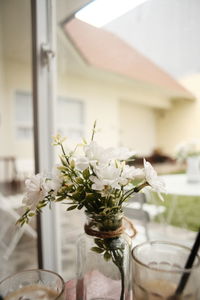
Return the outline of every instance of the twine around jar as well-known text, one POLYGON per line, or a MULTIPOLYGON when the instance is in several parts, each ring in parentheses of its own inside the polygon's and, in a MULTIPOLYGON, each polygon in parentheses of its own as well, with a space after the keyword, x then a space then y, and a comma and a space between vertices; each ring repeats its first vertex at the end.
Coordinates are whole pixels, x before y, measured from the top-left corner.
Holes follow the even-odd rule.
MULTIPOLYGON (((106 238, 112 238, 117 237, 124 233, 126 226, 122 225, 118 228, 116 230, 108 231, 99 231, 92 228, 93 224, 93 222, 92 222, 88 224, 85 224, 84 228, 86 233, 91 236, 94 236, 105 239, 106 238)), ((126 223, 128 223, 132 231, 132 234, 128 234, 130 238, 133 238, 137 233, 137 232, 133 224, 128 218, 124 216, 123 219, 126 223)))

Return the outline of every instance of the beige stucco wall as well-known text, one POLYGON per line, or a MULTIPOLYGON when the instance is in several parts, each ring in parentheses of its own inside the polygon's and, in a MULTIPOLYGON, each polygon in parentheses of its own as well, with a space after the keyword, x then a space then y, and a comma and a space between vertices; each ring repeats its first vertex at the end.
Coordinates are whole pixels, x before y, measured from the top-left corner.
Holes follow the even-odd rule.
MULTIPOLYGON (((161 148, 165 153, 173 154, 176 145, 186 139, 199 137, 200 127, 200 93, 199 89, 200 75, 193 76, 185 79, 181 82, 196 95, 197 100, 193 102, 181 101, 174 102, 170 109, 157 111, 154 109, 144 105, 140 105, 134 101, 122 100, 119 96, 118 86, 106 85, 93 79, 90 80, 82 77, 67 75, 58 78, 58 96, 66 96, 78 99, 84 102, 85 137, 90 138, 91 130, 94 121, 97 120, 97 126, 100 130, 96 133, 96 138, 103 146, 126 146, 134 149, 141 155, 149 155, 156 148, 161 148)), ((1 134, 1 140, 0 155, 13 155, 19 158, 33 158, 33 143, 21 141, 16 139, 14 117, 14 98, 16 90, 25 91, 31 91, 31 71, 30 66, 14 61, 4 61, 4 68, 0 68, 0 93, 1 124, 0 128, 1 134)), ((2 66, 2 56, 0 56, 0 65, 2 66)))
POLYGON ((58 90, 59 96, 69 96, 73 98, 77 98, 83 101, 85 105, 85 135, 88 139, 91 135, 91 130, 94 120, 97 120, 97 126, 98 130, 96 136, 97 141, 105 146, 124 146, 136 149, 142 155, 150 154, 156 146, 155 125, 155 119, 154 110, 148 106, 140 105, 132 101, 121 100, 120 95, 124 93, 119 90, 117 86, 109 84, 109 85, 93 80, 89 80, 84 78, 71 76, 67 77, 59 78, 58 83, 58 90))
POLYGON ((7 60, 4 59, 4 87, 5 95, 3 100, 4 106, 4 112, 3 110, 4 119, 2 120, 2 124, 4 128, 1 138, 5 140, 4 148, 0 148, 0 155, 12 155, 18 158, 33 158, 33 141, 27 141, 21 140, 16 138, 15 115, 15 95, 16 91, 24 91, 31 92, 31 69, 29 65, 20 63, 15 61, 7 60))
MULTIPOLYGON (((120 101, 117 90, 115 86, 107 85, 97 81, 75 76, 58 77, 58 96, 66 96, 84 101, 85 137, 89 139, 94 120, 97 120, 97 126, 98 130, 96 137, 99 143, 105 146, 117 146, 122 145, 137 149, 143 153, 148 153, 154 148, 155 142, 154 131, 155 133, 154 118, 151 108, 150 110, 146 107, 124 101, 120 101), (148 124, 148 132, 145 128, 142 124, 148 124), (144 133, 140 135, 140 132, 146 132, 144 133), (135 113, 135 117, 131 116, 135 113)), ((6 139, 6 143, 0 149, 0 155, 13 155, 18 158, 33 158, 33 143, 29 141, 21 141, 16 139, 14 117, 15 111, 14 100, 16 91, 24 91, 31 92, 31 71, 30 66, 14 61, 6 60, 5 65, 4 79, 5 95, 3 102, 4 104, 4 109, 3 113, 4 117, 3 123, 4 129, 1 137, 1 141, 6 139)))
POLYGON ((111 88, 107 89, 100 83, 95 81, 86 79, 82 77, 74 76, 64 76, 58 78, 58 95, 64 97, 69 97, 81 100, 84 104, 84 125, 85 138, 88 139, 91 137, 91 132, 93 124, 96 119, 97 123, 97 127, 96 140, 101 144, 105 146, 115 146, 119 144, 119 128, 118 109, 119 111, 118 102, 116 96, 112 94, 111 88))
POLYGON ((120 135, 121 144, 134 149, 139 154, 145 156, 151 154, 156 147, 156 121, 155 110, 151 108, 137 104, 122 100, 120 103, 120 135))
POLYGON ((200 74, 195 74, 181 80, 181 83, 196 96, 196 100, 192 102, 185 101, 177 102, 179 101, 174 102, 172 106, 169 110, 163 111, 159 111, 157 114, 157 134, 158 146, 166 152, 170 154, 174 154, 176 146, 177 145, 184 141, 195 138, 200 138, 200 74))

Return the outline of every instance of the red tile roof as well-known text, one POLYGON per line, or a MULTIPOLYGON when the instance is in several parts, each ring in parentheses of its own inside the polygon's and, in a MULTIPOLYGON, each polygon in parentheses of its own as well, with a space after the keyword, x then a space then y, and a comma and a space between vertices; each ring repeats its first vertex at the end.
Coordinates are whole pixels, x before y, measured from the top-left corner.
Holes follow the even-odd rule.
POLYGON ((75 18, 72 19, 64 25, 64 30, 78 51, 88 64, 98 68, 117 73, 118 74, 126 76, 133 79, 149 83, 175 92, 190 98, 194 98, 194 96, 180 84, 168 74, 139 52, 117 36, 103 29, 92 26, 75 18))

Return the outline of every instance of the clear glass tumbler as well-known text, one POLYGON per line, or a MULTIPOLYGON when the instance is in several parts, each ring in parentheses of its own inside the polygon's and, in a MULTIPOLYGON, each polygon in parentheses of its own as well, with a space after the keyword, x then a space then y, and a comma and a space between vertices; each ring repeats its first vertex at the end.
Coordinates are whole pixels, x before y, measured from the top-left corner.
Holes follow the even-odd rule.
POLYGON ((190 249, 180 245, 168 242, 152 241, 154 242, 148 242, 138 245, 132 250, 133 266, 133 300, 169 300, 173 299, 190 300, 200 300, 200 258, 197 254, 192 269, 184 269, 185 264, 190 253, 190 249), (178 297, 169 298, 174 295, 177 288, 183 275, 188 278, 187 283, 182 292, 178 297))
POLYGON ((20 300, 24 299, 29 300, 40 300, 38 299, 47 300, 64 300, 64 294, 65 284, 62 278, 58 274, 51 271, 44 270, 38 269, 32 270, 27 270, 16 273, 6 278, 0 282, 0 299, 7 300, 20 300))

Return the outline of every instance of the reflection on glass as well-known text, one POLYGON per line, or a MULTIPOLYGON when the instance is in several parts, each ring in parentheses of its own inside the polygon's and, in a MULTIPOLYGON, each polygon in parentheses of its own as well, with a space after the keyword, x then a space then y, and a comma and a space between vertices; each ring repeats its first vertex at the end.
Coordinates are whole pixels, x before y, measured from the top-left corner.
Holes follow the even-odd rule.
MULTIPOLYGON (((93 122, 97 119, 98 139, 103 146, 127 146, 137 151, 136 163, 141 166, 143 156, 152 163, 159 174, 179 172, 185 172, 185 166, 177 163, 174 156, 176 145, 185 139, 199 136, 200 125, 199 120, 200 107, 199 102, 199 73, 197 65, 200 42, 197 31, 199 20, 198 16, 199 4, 197 0, 192 1, 192 6, 185 0, 167 1, 157 0, 147 1, 100 28, 94 27, 70 15, 78 10, 79 3, 75 1, 70 5, 61 0, 57 3, 57 50, 58 66, 57 75, 58 89, 57 128, 66 136, 76 138, 83 135, 87 140, 91 137, 84 134, 90 132, 93 122)), ((63 272, 66 279, 75 276, 75 245, 76 239, 83 227, 83 220, 73 212, 66 213, 61 205, 61 225, 63 257, 63 272), (71 265, 71 273, 66 271, 66 264, 71 265)), ((178 219, 177 214, 171 224, 181 227, 194 228, 186 217, 178 219), (188 224, 177 221, 184 219, 188 224)), ((199 220, 193 216, 199 208, 196 199, 191 200, 191 214, 197 225, 199 220)), ((179 205, 178 212, 186 216, 188 207, 179 205)), ((170 203, 163 208, 163 203, 159 203, 164 211, 162 220, 165 219, 170 203)), ((157 206, 150 205, 155 219, 158 214, 157 206)), ((80 8, 90 1, 81 1, 80 8)), ((151 200, 157 205, 157 200, 151 200)), ((149 208, 150 203, 145 205, 149 208)))

